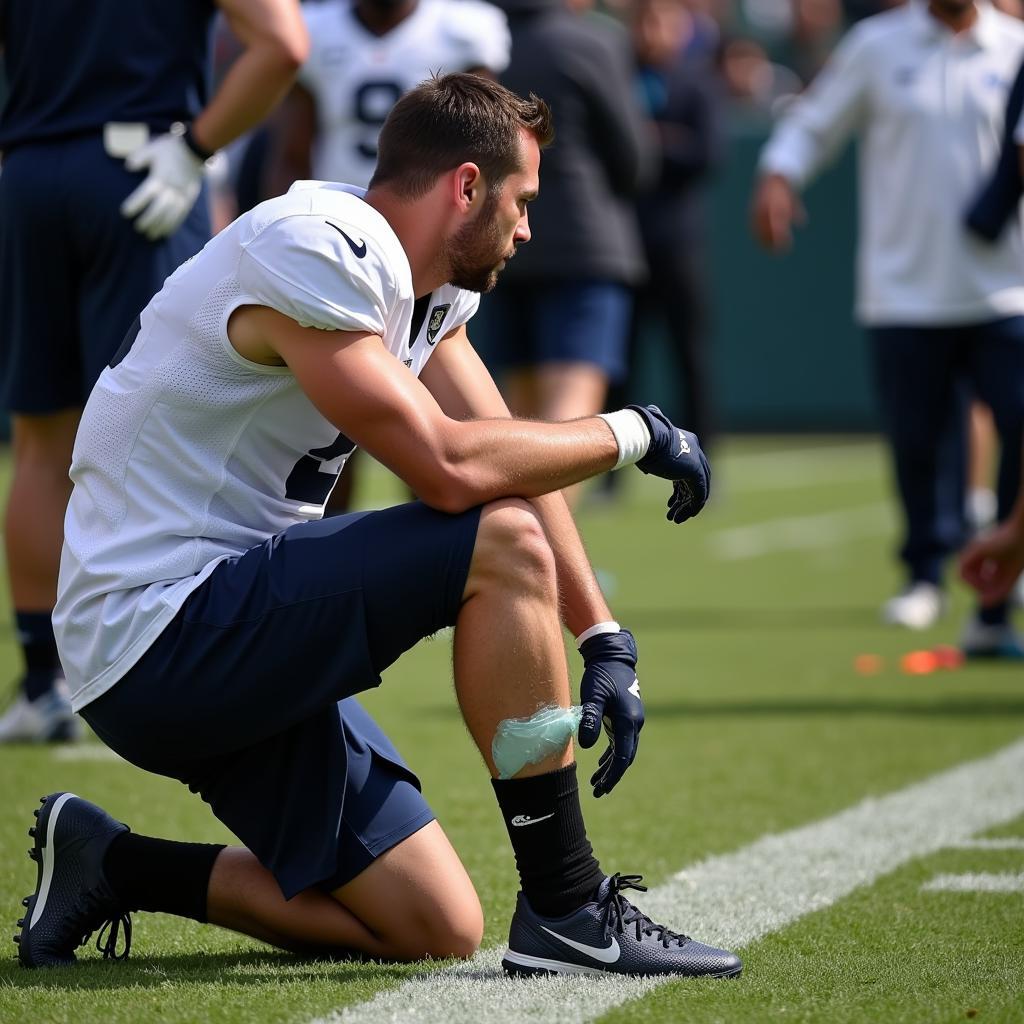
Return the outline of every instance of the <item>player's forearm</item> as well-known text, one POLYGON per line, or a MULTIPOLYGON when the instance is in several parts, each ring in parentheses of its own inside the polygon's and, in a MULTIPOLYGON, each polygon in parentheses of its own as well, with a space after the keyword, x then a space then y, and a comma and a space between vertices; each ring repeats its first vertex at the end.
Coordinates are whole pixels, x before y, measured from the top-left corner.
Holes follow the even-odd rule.
POLYGON ((305 48, 298 39, 267 38, 258 40, 248 47, 232 66, 213 98, 193 124, 193 136, 203 148, 215 152, 264 120, 289 89, 304 58, 305 48))
POLYGON ((595 417, 564 423, 554 423, 501 419, 460 422, 449 419, 436 443, 436 473, 431 473, 427 493, 420 486, 416 488, 425 501, 447 511, 458 511, 505 497, 532 498, 560 490, 612 468, 618 459, 618 446, 612 431, 603 420, 595 417))
POLYGON ((575 637, 596 623, 612 620, 613 616, 599 587, 569 508, 561 492, 535 497, 532 502, 541 518, 556 561, 563 621, 575 637))

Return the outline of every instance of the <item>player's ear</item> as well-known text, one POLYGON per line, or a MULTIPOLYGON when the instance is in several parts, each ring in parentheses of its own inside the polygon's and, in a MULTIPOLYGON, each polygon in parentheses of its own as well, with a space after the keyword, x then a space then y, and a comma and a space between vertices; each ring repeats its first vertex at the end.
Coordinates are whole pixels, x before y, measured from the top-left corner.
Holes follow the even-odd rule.
POLYGON ((474 207, 482 203, 486 190, 479 166, 472 162, 465 162, 456 169, 452 177, 453 193, 453 198, 460 212, 467 213, 474 207))

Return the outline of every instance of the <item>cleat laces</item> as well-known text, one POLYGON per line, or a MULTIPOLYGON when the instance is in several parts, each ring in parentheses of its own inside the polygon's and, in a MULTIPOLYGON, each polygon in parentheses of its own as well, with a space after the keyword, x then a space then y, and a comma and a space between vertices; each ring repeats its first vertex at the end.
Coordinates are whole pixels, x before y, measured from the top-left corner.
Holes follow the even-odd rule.
POLYGON ((112 909, 108 901, 98 898, 94 892, 84 894, 84 905, 74 919, 67 922, 66 932, 72 950, 85 945, 98 927, 99 931, 96 943, 97 950, 102 953, 104 959, 123 960, 127 958, 131 947, 132 925, 129 911, 118 908, 112 909), (118 939, 123 936, 124 946, 122 953, 117 951, 118 939), (80 936, 76 942, 71 936, 80 936))
POLYGON ((621 875, 617 873, 609 877, 607 892, 603 900, 602 924, 605 938, 610 938, 613 931, 625 935, 627 928, 635 928, 635 936, 638 943, 645 935, 657 937, 666 949, 675 944, 681 947, 690 941, 690 937, 673 931, 653 921, 622 895, 623 890, 630 889, 646 893, 647 887, 641 883, 643 875, 621 875))
MULTIPOLYGON (((129 912, 125 911, 108 919, 102 926, 97 937, 96 948, 103 954, 103 959, 122 960, 127 959, 131 948, 132 928, 132 922, 129 912), (123 928, 124 947, 121 953, 117 953, 117 944, 123 928)), ((90 936, 86 935, 82 942, 83 945, 90 936)))

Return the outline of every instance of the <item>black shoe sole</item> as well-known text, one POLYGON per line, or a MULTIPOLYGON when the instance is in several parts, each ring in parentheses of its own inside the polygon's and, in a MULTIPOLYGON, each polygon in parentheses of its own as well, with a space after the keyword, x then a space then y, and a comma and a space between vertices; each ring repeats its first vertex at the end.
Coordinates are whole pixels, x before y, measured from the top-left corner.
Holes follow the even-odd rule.
POLYGON ((52 879, 53 857, 46 842, 55 808, 59 814, 58 804, 62 796, 73 797, 73 794, 55 793, 40 799, 41 807, 33 812, 37 820, 35 825, 29 829, 29 835, 33 840, 33 847, 28 851, 28 855, 37 865, 37 880, 34 893, 21 901, 26 913, 18 922, 20 930, 12 939, 18 946, 19 960, 24 967, 57 966, 67 965, 76 962, 73 954, 67 959, 47 958, 46 962, 38 962, 33 958, 31 929, 36 906, 45 882, 46 886, 45 897, 49 896, 49 884, 52 879))

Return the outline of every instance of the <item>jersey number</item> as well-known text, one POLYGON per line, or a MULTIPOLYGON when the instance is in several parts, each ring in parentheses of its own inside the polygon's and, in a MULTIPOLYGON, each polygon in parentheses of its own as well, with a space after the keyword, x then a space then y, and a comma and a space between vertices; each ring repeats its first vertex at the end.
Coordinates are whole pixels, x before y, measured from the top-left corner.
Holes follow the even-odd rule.
POLYGON ((286 481, 286 498, 308 505, 321 506, 325 504, 348 455, 354 450, 356 444, 340 433, 331 445, 312 450, 299 459, 286 481))
POLYGON ((366 159, 377 160, 377 137, 380 129, 391 109, 402 95, 404 91, 400 84, 390 80, 371 80, 363 83, 355 92, 355 117, 362 124, 373 130, 364 134, 357 145, 358 152, 366 159))

